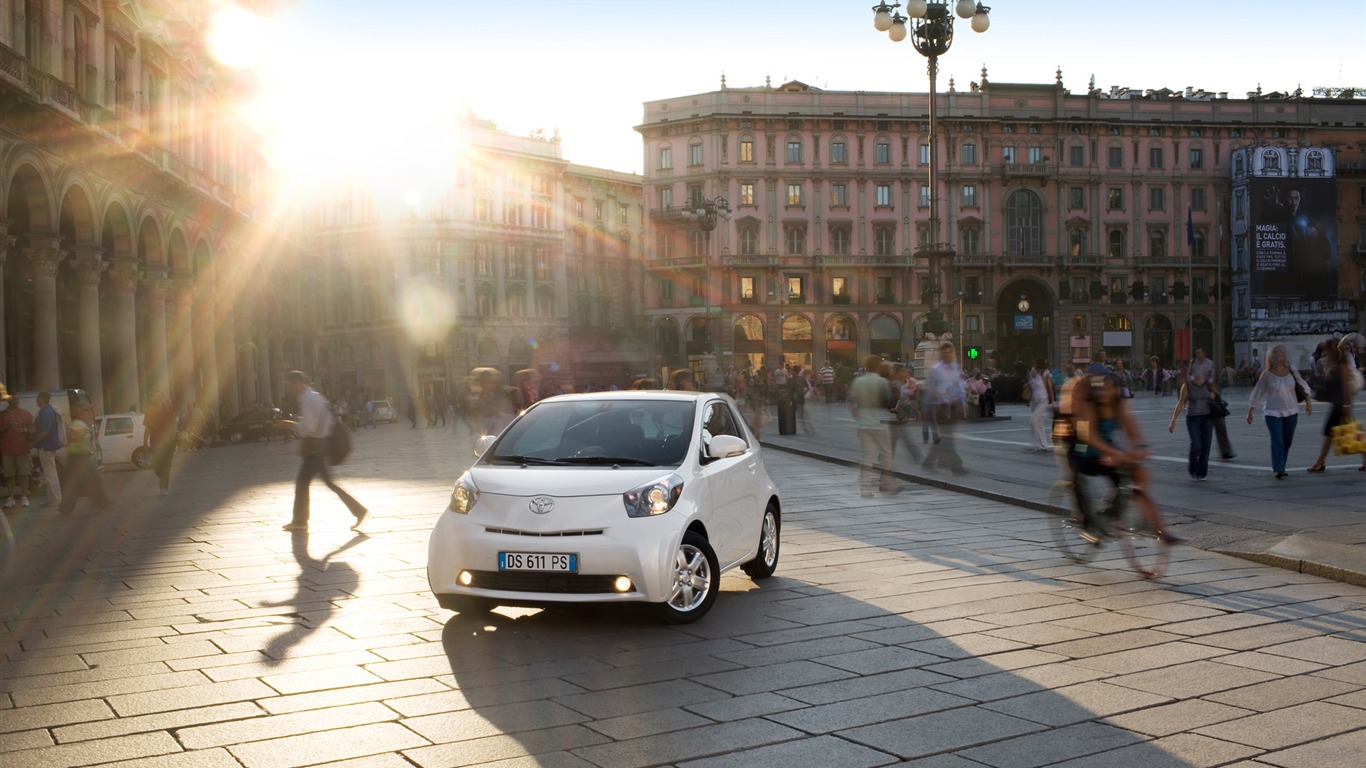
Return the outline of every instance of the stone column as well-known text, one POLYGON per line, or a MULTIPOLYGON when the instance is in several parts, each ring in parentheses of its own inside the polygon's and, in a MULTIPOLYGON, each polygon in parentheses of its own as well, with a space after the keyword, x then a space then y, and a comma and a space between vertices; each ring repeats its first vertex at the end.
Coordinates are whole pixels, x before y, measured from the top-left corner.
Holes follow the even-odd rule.
POLYGON ((145 383, 143 391, 149 394, 159 392, 169 395, 168 384, 166 321, 166 300, 171 287, 171 282, 162 271, 149 275, 145 282, 145 297, 147 304, 147 348, 148 354, 147 367, 144 373, 145 383))
POLYGON ((80 254, 74 263, 79 279, 79 350, 82 387, 88 391, 96 414, 106 413, 102 367, 99 301, 99 284, 108 264, 100 259, 100 251, 96 249, 80 249, 85 252, 80 254))
POLYGON ((29 245, 24 252, 34 263, 35 329, 35 389, 57 390, 61 384, 59 366, 56 318, 56 275, 59 264, 68 253, 60 249, 60 238, 53 235, 35 235, 29 237, 29 245))
POLYGON ((11 382, 7 368, 8 361, 5 340, 6 331, 5 327, 4 278, 4 269, 9 249, 15 245, 16 238, 8 235, 8 221, 0 218, 0 381, 11 382))
POLYGON ((241 369, 241 390, 240 397, 243 404, 248 405, 258 403, 262 399, 259 394, 257 369, 258 353, 256 345, 249 336, 233 350, 240 359, 241 369))
POLYGON ((278 405, 274 397, 272 376, 273 370, 271 363, 271 342, 269 333, 263 333, 258 335, 259 366, 258 371, 258 392, 262 401, 278 405))
POLYGON ((137 323, 135 293, 139 277, 137 265, 133 259, 117 259, 111 262, 108 278, 109 287, 114 296, 114 347, 117 359, 114 365, 115 372, 111 390, 112 403, 109 410, 120 413, 135 404, 141 405, 140 382, 136 336, 137 323))
POLYGON ((196 394, 200 409, 216 418, 220 418, 220 386, 217 335, 218 325, 216 319, 214 296, 210 286, 201 285, 197 300, 193 303, 197 314, 193 322, 192 364, 201 371, 201 390, 196 394))
POLYGON ((239 396, 238 373, 236 354, 236 335, 234 314, 230 306, 218 308, 217 316, 219 320, 217 331, 214 335, 220 386, 220 404, 223 418, 230 418, 241 411, 241 401, 239 396))
POLYGON ((196 340, 194 332, 195 326, 192 316, 194 291, 192 282, 182 278, 174 281, 171 291, 171 305, 173 309, 170 322, 168 338, 168 363, 170 370, 170 396, 178 408, 196 400, 196 389, 194 383, 195 360, 194 349, 196 340))

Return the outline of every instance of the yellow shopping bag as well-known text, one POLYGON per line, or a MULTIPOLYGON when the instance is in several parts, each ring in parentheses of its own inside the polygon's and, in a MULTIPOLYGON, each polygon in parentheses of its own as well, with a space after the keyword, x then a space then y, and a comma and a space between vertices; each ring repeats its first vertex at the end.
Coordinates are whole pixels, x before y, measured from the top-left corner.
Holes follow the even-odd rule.
POLYGON ((1359 422, 1349 421, 1331 428, 1331 435, 1335 449, 1337 455, 1366 453, 1366 437, 1359 422))

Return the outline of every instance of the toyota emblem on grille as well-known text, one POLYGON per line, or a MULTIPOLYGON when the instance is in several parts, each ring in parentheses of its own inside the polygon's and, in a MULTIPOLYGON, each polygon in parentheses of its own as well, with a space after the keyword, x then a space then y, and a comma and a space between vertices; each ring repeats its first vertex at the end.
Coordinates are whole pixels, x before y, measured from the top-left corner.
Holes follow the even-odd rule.
POLYGON ((554 502, 553 498, 545 496, 539 496, 531 499, 528 506, 530 511, 535 514, 542 515, 551 512, 554 508, 554 502))

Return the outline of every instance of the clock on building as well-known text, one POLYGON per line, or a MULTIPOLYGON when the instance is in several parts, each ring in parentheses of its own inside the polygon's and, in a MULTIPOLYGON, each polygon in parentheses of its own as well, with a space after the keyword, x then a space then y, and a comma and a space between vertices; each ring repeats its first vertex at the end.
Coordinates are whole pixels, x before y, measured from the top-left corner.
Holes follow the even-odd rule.
POLYGON ((1027 298, 1022 297, 1017 305, 1018 310, 1022 313, 1028 312, 1030 308, 1030 304, 1027 298))

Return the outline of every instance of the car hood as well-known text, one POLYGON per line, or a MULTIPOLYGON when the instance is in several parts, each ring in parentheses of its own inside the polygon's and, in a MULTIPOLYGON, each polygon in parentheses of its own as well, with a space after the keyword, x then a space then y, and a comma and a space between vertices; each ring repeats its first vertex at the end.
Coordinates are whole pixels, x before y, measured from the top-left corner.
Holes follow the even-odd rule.
POLYGON ((621 494, 679 470, 672 467, 624 467, 620 468, 602 467, 477 466, 470 469, 471 477, 481 493, 520 496, 548 495, 562 497, 588 496, 621 494))

